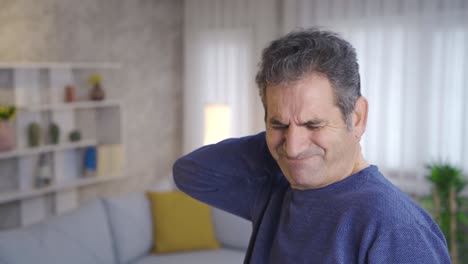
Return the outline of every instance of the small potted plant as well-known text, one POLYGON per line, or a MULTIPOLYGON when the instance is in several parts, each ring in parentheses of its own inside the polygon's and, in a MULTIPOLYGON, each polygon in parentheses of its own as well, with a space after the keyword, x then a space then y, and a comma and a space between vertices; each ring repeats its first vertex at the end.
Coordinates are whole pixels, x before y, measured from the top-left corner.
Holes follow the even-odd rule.
POLYGON ((100 75, 96 74, 93 75, 88 78, 88 82, 92 85, 92 88, 89 95, 91 100, 99 101, 104 100, 105 96, 105 93, 101 85, 102 81, 102 79, 100 75))
POLYGON ((13 149, 15 146, 15 137, 14 126, 11 122, 15 119, 16 113, 16 106, 4 106, 0 105, 0 151, 7 151, 13 149))
POLYGON ((49 132, 50 142, 53 144, 57 144, 59 143, 60 135, 60 127, 55 123, 51 123, 49 126, 49 132))
POLYGON ((28 126, 28 143, 29 147, 36 147, 40 145, 41 144, 41 140, 42 132, 41 128, 38 122, 30 122, 28 126))

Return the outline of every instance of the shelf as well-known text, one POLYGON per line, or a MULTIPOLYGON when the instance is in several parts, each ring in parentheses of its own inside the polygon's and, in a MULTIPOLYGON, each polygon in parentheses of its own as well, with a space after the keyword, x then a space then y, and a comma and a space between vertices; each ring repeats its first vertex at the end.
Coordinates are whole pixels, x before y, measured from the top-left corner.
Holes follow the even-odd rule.
POLYGON ((0 204, 34 197, 50 193, 72 189, 85 186, 118 179, 125 178, 124 173, 120 174, 111 176, 102 176, 81 178, 76 181, 64 184, 54 185, 42 188, 27 190, 21 190, 5 192, 0 193, 0 204))
POLYGON ((120 64, 108 62, 99 63, 89 62, 71 63, 49 62, 40 63, 28 62, 18 62, 10 63, 4 62, 0 64, 0 69, 118 69, 122 67, 120 64))
POLYGON ((82 140, 75 143, 66 143, 54 145, 50 145, 40 146, 33 148, 28 148, 12 150, 13 151, 0 152, 0 159, 4 159, 16 157, 21 156, 31 155, 35 155, 48 152, 68 150, 69 149, 79 148, 98 145, 97 144, 96 140, 82 140))
POLYGON ((124 114, 124 105, 120 97, 109 97, 101 101, 93 101, 85 97, 84 90, 80 89, 81 93, 76 97, 81 99, 70 103, 63 101, 67 85, 85 86, 86 78, 92 74, 98 74, 116 83, 121 82, 121 73, 113 70, 122 68, 121 64, 107 61, 103 62, 27 62, 1 61, 0 66, 2 86, 0 90, 2 102, 15 105, 17 110, 17 117, 14 123, 17 149, 0 152, 0 171, 7 171, 11 174, 0 175, 7 178, 8 182, 17 183, 18 189, 0 191, 0 204, 17 200, 21 214, 19 218, 22 225, 30 224, 45 218, 49 213, 47 208, 54 208, 54 214, 59 214, 67 210, 75 208, 80 204, 77 192, 80 187, 125 177, 127 175, 119 169, 124 166, 125 145, 123 136, 124 114), (28 148, 29 125, 36 122, 41 129, 41 138, 44 139, 50 136, 50 124, 56 124, 61 131, 59 144, 46 144, 28 148), (38 166, 37 159, 41 153, 46 153, 52 168, 50 173, 52 184, 43 188, 35 188, 31 185, 35 182, 38 166), (84 152, 85 147, 96 147, 96 163, 105 177, 81 177, 82 172, 88 159, 84 152), (67 134, 75 130, 80 131, 83 139, 76 142, 69 142, 67 134), (117 164, 115 170, 105 170, 107 164, 117 164), (42 199, 46 194, 52 194, 52 199, 42 199), (102 160, 97 159, 98 151, 102 160))
POLYGON ((19 110, 35 112, 40 111, 51 111, 55 110, 59 111, 79 109, 87 109, 107 107, 111 107, 115 106, 119 107, 123 104, 119 101, 115 100, 107 100, 103 101, 80 101, 71 103, 51 104, 42 105, 34 106, 20 107, 19 110))

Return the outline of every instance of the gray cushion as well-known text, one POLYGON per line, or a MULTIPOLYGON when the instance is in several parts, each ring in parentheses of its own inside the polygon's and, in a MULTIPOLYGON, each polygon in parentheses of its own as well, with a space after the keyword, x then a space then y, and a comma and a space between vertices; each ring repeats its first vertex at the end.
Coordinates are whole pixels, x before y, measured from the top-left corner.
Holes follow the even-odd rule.
POLYGON ((104 199, 104 203, 108 212, 111 230, 117 257, 119 263, 127 263, 149 253, 152 247, 152 222, 149 201, 143 192, 139 193, 135 193, 119 197, 104 199))
POLYGON ((251 222, 239 217, 218 209, 212 207, 212 215, 216 236, 219 242, 225 247, 245 250, 247 249, 252 230, 251 222))
POLYGON ((222 249, 217 250, 197 251, 183 252, 173 254, 164 254, 148 256, 141 259, 132 263, 136 264, 211 264, 209 263, 218 264, 238 264, 243 263, 245 252, 236 250, 222 249))
POLYGON ((73 264, 93 263, 98 264, 112 264, 116 263, 111 240, 110 232, 104 208, 101 201, 99 200, 71 212, 51 218, 43 222, 21 229, 0 232, 0 263, 15 264, 33 263, 38 264, 62 263, 73 264))

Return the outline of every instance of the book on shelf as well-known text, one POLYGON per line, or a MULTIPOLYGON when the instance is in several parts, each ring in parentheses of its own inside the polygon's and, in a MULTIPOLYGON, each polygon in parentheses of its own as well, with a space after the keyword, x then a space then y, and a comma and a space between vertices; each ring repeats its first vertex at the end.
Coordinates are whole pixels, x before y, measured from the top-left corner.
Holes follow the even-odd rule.
POLYGON ((95 146, 90 146, 92 147, 88 147, 85 149, 84 160, 85 176, 87 177, 91 177, 96 176, 97 164, 97 150, 95 146))
POLYGON ((121 173, 123 168, 124 157, 123 148, 121 144, 107 144, 105 145, 99 145, 97 148, 97 176, 113 176, 117 175, 121 173))

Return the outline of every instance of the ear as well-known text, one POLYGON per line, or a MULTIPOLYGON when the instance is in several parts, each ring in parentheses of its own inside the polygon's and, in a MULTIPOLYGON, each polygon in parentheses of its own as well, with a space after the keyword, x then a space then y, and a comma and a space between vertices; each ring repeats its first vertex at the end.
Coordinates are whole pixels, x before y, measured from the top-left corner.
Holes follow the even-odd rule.
POLYGON ((355 108, 353 112, 352 119, 352 128, 355 138, 360 139, 363 134, 364 134, 366 127, 367 123, 368 109, 368 103, 366 98, 362 96, 360 97, 359 97, 355 104, 355 108))

